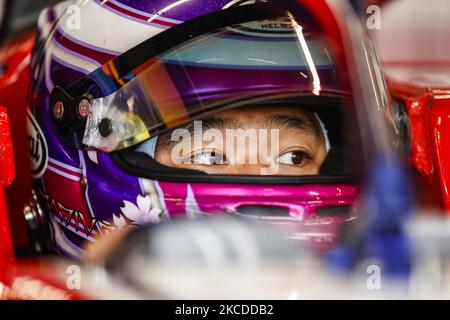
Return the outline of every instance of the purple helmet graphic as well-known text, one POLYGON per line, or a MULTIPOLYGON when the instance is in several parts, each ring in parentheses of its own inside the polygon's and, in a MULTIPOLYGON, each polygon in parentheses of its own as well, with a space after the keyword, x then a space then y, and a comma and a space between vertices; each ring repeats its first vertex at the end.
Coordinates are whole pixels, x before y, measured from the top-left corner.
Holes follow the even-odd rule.
MULTIPOLYGON (((330 23, 342 27, 337 21, 324 23, 313 0, 300 5, 295 1, 253 1, 205 0, 155 1, 93 0, 68 2, 42 11, 32 63, 33 80, 29 118, 30 135, 39 141, 32 163, 37 198, 49 221, 52 242, 58 252, 79 258, 86 242, 117 229, 184 218, 191 218, 223 214, 270 222, 288 229, 293 238, 324 249, 332 243, 339 225, 354 218, 360 190, 359 176, 363 167, 362 138, 356 107, 354 77, 344 51, 343 38, 329 33, 330 23)), ((371 83, 378 87, 370 91, 369 98, 382 104, 387 103, 382 79, 371 83)), ((369 73, 378 67, 374 59, 366 64, 369 73)), ((334 18, 332 9, 326 12, 334 18)))

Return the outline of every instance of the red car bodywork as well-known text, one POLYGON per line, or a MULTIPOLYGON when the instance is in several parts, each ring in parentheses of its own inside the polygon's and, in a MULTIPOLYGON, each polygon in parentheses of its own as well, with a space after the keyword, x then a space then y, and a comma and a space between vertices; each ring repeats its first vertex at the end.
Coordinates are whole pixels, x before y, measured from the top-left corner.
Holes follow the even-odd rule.
POLYGON ((23 209, 24 205, 30 196, 31 188, 31 175, 28 162, 28 138, 26 126, 27 94, 30 81, 29 64, 32 50, 34 43, 34 33, 27 33, 16 38, 4 46, 0 51, 0 63, 4 68, 4 72, 0 77, 0 106, 6 107, 10 120, 11 134, 14 147, 14 152, 16 163, 16 176, 14 181, 6 190, 7 202, 13 242, 16 249, 20 251, 24 250, 29 247, 27 236, 25 221, 23 217, 23 209))
POLYGON ((450 137, 450 89, 433 89, 389 80, 389 86, 392 96, 404 104, 411 124, 412 142, 410 159, 412 164, 427 181, 426 185, 418 186, 419 191, 434 193, 438 195, 437 202, 434 196, 435 204, 450 211, 450 168, 448 164, 450 160, 450 150, 447 146, 445 141, 449 141, 450 137), (433 190, 425 190, 430 187, 433 190))
POLYGON ((427 181, 428 185, 419 185, 419 195, 430 191, 438 196, 438 202, 440 206, 450 213, 450 149, 447 144, 450 138, 450 45, 448 41, 450 37, 450 24, 447 14, 450 9, 450 2, 443 0, 436 1, 432 6, 423 1, 403 1, 390 1, 381 7, 382 17, 382 28, 373 32, 377 47, 391 94, 394 98, 403 103, 406 108, 411 127, 412 144, 410 159, 412 164, 427 181))
MULTIPOLYGON (((20 67, 24 60, 22 53, 24 51, 19 49, 27 45, 23 38, 19 38, 14 42, 5 46, 0 52, 0 64, 4 67, 4 71, 0 79, 0 183, 0 262, 0 270, 5 270, 9 264, 13 261, 14 257, 12 230, 10 226, 10 219, 8 212, 4 186, 8 186, 13 182, 15 170, 14 165, 14 158, 12 146, 11 127, 16 124, 11 119, 15 119, 16 112, 10 112, 14 105, 13 96, 16 99, 21 96, 15 94, 26 92, 26 87, 19 82, 20 67), (10 97, 10 91, 5 91, 11 88, 16 89, 10 97)), ((25 105, 23 102, 17 109, 24 109, 25 105)), ((19 105, 21 101, 16 100, 16 101, 19 105)), ((20 135, 25 137, 25 132, 20 135)))

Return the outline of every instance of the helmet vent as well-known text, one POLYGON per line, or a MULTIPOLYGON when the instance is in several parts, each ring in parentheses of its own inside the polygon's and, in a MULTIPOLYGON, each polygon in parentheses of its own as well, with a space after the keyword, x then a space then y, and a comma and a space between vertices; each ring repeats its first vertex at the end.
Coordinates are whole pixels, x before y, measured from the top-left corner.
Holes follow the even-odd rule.
POLYGON ((353 211, 353 206, 347 205, 345 206, 323 206, 318 208, 315 215, 323 217, 326 216, 331 216, 349 214, 353 211))
POLYGON ((243 205, 238 208, 237 213, 248 216, 259 217, 289 217, 290 215, 289 209, 284 207, 276 206, 254 205, 243 205))

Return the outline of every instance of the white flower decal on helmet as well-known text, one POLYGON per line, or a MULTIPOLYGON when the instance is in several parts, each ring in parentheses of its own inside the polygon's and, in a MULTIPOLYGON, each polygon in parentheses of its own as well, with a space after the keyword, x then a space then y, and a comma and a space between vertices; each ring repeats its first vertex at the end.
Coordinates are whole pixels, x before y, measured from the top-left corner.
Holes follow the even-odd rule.
POLYGON ((152 208, 150 196, 146 195, 144 196, 138 195, 136 201, 137 205, 129 201, 124 200, 124 205, 121 209, 121 213, 117 216, 113 214, 113 222, 119 229, 124 227, 128 225, 143 225, 152 223, 155 224, 159 223, 161 220, 161 215, 162 211, 157 208, 152 208))

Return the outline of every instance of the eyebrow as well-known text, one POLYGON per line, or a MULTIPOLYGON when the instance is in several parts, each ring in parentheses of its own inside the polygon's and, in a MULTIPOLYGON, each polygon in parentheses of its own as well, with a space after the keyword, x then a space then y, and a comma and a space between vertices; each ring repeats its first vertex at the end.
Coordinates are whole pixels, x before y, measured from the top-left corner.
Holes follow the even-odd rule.
MULTIPOLYGON (((306 120, 300 117, 292 115, 287 115, 281 114, 272 116, 266 120, 266 125, 269 127, 283 127, 293 129, 299 129, 307 132, 314 135, 318 136, 318 130, 315 124, 312 119, 306 120)), ((310 116, 307 117, 310 118, 310 116)))
MULTIPOLYGON (((202 131, 204 132, 210 129, 217 129, 224 130, 232 128, 238 127, 237 123, 231 119, 227 118, 209 118, 207 119, 201 120, 202 124, 202 131)), ((192 136, 194 133, 194 122, 190 122, 189 124, 184 127, 192 136)))
MULTIPOLYGON (((273 127, 282 127, 301 130, 318 137, 319 133, 317 126, 316 127, 312 118, 307 114, 309 121, 297 116, 284 114, 277 115, 271 116, 266 119, 265 124, 268 128, 273 127)), ((217 129, 225 131, 227 129, 239 127, 238 123, 231 119, 227 118, 211 118, 202 120, 202 133, 210 129, 217 129)), ((171 136, 172 130, 162 135, 158 140, 159 146, 163 148, 170 148, 179 142, 177 141, 172 141, 171 136)), ((191 122, 180 128, 186 129, 193 138, 195 131, 194 121, 191 122)))

